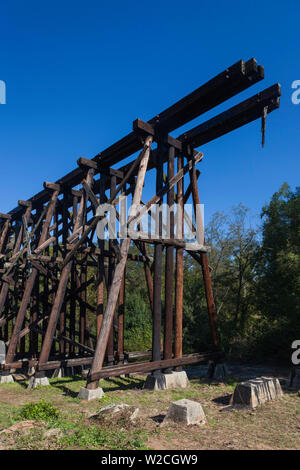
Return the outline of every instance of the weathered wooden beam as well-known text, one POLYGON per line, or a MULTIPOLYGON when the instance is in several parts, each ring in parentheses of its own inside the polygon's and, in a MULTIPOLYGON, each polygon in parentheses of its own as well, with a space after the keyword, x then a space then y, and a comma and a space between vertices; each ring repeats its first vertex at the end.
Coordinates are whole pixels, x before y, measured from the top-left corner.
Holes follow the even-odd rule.
MULTIPOLYGON (((172 358, 173 350, 173 289, 174 267, 174 246, 170 244, 166 246, 165 265, 165 313, 164 336, 164 359, 168 359, 172 358)), ((167 194, 167 204, 169 208, 169 224, 170 234, 169 234, 171 241, 174 237, 174 229, 175 225, 174 214, 174 202, 175 192, 173 186, 167 194)), ((175 148, 171 146, 169 149, 168 162, 168 181, 174 177, 175 169, 175 148)))
MULTIPOLYGON (((152 333, 152 361, 156 361, 160 359, 161 349, 161 334, 162 312, 161 291, 162 293, 162 252, 163 248, 161 243, 154 246, 154 261, 153 284, 153 310, 152 333)), ((167 150, 162 139, 158 141, 157 153, 158 155, 156 169, 156 193, 162 196, 156 201, 162 204, 163 178, 163 157, 167 150)), ((162 213, 160 211, 156 220, 155 230, 157 235, 162 236, 162 213)))
MULTIPOLYGON (((93 372, 97 372, 102 368, 104 359, 105 352, 111 327, 122 280, 124 274, 127 257, 130 245, 131 239, 127 238, 128 239, 123 239, 120 252, 121 257, 116 266, 112 284, 109 294, 100 332, 91 369, 93 372)), ((145 142, 144 148, 141 154, 139 169, 137 180, 131 207, 129 213, 129 217, 136 215, 140 201, 146 173, 153 138, 149 136, 145 142)), ((89 382, 87 386, 92 389, 97 387, 97 382, 89 382)))
POLYGON ((60 185, 55 183, 48 182, 44 182, 43 185, 45 189, 49 189, 51 190, 60 192, 60 185))
POLYGON ((149 212, 149 211, 153 205, 158 203, 165 194, 169 191, 183 178, 185 174, 189 171, 193 164, 197 164, 199 162, 203 159, 203 153, 198 152, 196 156, 192 159, 172 178, 168 182, 163 188, 158 191, 156 195, 151 198, 142 208, 135 217, 130 217, 128 223, 129 224, 134 222, 136 225, 143 218, 145 214, 149 212))
POLYGON ((7 220, 11 220, 12 218, 11 214, 7 214, 3 213, 0 212, 0 218, 3 219, 7 220))
POLYGON ((189 131, 182 134, 178 138, 184 145, 190 145, 193 149, 207 143, 261 117, 264 108, 267 108, 267 112, 269 113, 278 108, 280 102, 281 88, 279 84, 275 84, 262 92, 258 93, 250 98, 196 127, 189 131))
POLYGON ((197 353, 184 356, 178 358, 174 358, 166 360, 163 359, 151 362, 140 362, 131 364, 127 364, 111 367, 103 367, 103 369, 93 373, 92 370, 88 373, 87 378, 88 382, 97 381, 106 378, 119 376, 124 374, 137 373, 141 373, 141 374, 167 368, 199 363, 207 362, 211 360, 216 361, 220 360, 224 354, 216 351, 216 352, 197 353))
MULTIPOLYGON (((7 296, 9 289, 9 282, 4 282, 1 289, 0 296, 0 314, 2 313, 7 297, 7 296)), ((13 250, 13 255, 15 255, 19 252, 20 248, 23 238, 24 227, 22 223, 19 229, 19 231, 17 235, 16 233, 15 244, 13 250)), ((24 216, 28 221, 31 211, 31 206, 27 207, 26 208, 24 216)), ((3 275, 1 279, 5 281, 5 276, 3 275)))
MULTIPOLYGON (((216 311, 215 307, 212 287, 207 257, 207 253, 200 253, 201 262, 207 305, 210 327, 214 345, 216 349, 220 349, 220 343, 217 325, 216 311)), ((193 206, 195 214, 195 217, 197 217, 197 206, 200 207, 200 200, 198 188, 196 175, 195 166, 193 165, 190 171, 190 178, 192 186, 193 206)))
MULTIPOLYGON (((55 296, 54 302, 48 323, 47 329, 43 343, 39 360, 39 365, 43 363, 48 361, 49 356, 54 335, 57 324, 61 311, 63 304, 68 281, 72 266, 72 261, 64 266, 61 273, 59 282, 57 292, 55 296)), ((84 211, 85 207, 85 199, 82 195, 78 213, 76 218, 76 222, 74 226, 74 231, 76 231, 83 222, 84 211)), ((94 174, 94 170, 90 169, 87 175, 87 183, 91 186, 94 174)))
MULTIPOLYGON (((259 66, 254 58, 246 62, 242 60, 233 65, 164 111, 160 113, 148 121, 152 126, 159 127, 169 132, 181 126, 192 119, 202 114, 261 80, 264 76, 263 67, 259 66)), ((96 155, 93 160, 105 167, 110 166, 126 158, 142 148, 142 143, 134 131, 102 152, 96 155)), ((58 180, 56 183, 65 186, 73 187, 80 183, 84 177, 84 170, 81 168, 77 168, 58 180)), ((44 190, 32 197, 30 200, 34 206, 43 204, 49 200, 48 192, 44 190)), ((16 208, 10 212, 13 218, 16 218, 20 212, 19 208, 16 208)))
MULTIPOLYGON (((176 248, 176 269, 175 292, 175 303, 174 348, 174 357, 178 358, 182 357, 182 340, 183 336, 182 332, 183 314, 183 278, 184 256, 183 248, 176 248)), ((179 214, 177 221, 177 231, 176 235, 178 239, 184 239, 184 182, 182 178, 177 184, 177 201, 179 214)), ((179 154, 177 161, 177 171, 179 172, 183 167, 183 156, 179 154)), ((185 194, 186 196, 188 189, 185 194)))

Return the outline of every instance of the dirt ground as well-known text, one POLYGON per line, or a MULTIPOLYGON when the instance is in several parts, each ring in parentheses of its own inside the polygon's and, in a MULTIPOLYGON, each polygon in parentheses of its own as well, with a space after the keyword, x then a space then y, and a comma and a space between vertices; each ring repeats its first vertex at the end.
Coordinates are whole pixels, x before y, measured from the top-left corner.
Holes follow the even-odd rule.
POLYGON ((101 381, 100 385, 105 393, 104 399, 88 402, 77 399, 79 388, 85 385, 80 376, 73 378, 50 379, 50 386, 27 390, 28 381, 21 376, 16 376, 17 380, 14 384, 0 385, 0 449, 150 449, 161 450, 180 449, 184 450, 205 449, 300 449, 300 398, 297 392, 288 390, 285 385, 289 370, 271 367, 238 365, 229 367, 229 374, 224 383, 209 382, 204 376, 205 367, 191 367, 187 369, 190 380, 190 388, 185 390, 151 391, 142 390, 145 377, 117 378, 101 381), (267 403, 253 410, 249 409, 232 410, 229 406, 229 400, 237 381, 264 375, 279 377, 285 395, 282 399, 267 403), (207 424, 203 426, 184 426, 176 424, 161 424, 171 402, 185 398, 201 403, 207 418, 207 424), (134 424, 122 421, 110 423, 95 422, 89 418, 103 407, 113 403, 125 403, 139 408, 139 416, 134 424), (26 403, 37 403, 42 399, 55 406, 59 411, 59 418, 51 421, 23 420, 19 412, 26 403))

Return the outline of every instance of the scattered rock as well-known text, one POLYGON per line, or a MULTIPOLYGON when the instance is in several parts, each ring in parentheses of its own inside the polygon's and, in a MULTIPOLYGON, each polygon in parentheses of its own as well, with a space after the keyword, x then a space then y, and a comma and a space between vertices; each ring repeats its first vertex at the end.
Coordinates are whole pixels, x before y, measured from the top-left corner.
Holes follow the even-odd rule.
POLYGON ((139 412, 139 408, 122 403, 120 404, 111 404, 103 408, 95 415, 91 416, 92 419, 110 419, 113 417, 120 418, 124 418, 132 422, 135 421, 138 416, 139 412))
POLYGON ((239 405, 250 406, 252 409, 268 401, 283 397, 283 393, 278 379, 270 377, 260 377, 237 384, 233 394, 230 401, 230 405, 239 405))
POLYGON ((41 424, 33 420, 28 420, 24 421, 16 423, 8 428, 4 429, 5 430, 0 431, 0 434, 12 434, 16 432, 25 432, 36 427, 39 427, 40 425, 41 424))
POLYGON ((206 422, 206 418, 204 412, 200 403, 190 400, 186 399, 182 399, 175 402, 172 402, 170 406, 167 414, 163 422, 173 421, 177 423, 180 423, 188 425, 204 425, 206 422))
POLYGON ((49 438, 56 437, 54 438, 59 438, 63 436, 63 433, 61 429, 57 428, 52 428, 54 429, 50 429, 44 433, 44 437, 48 439, 49 438))

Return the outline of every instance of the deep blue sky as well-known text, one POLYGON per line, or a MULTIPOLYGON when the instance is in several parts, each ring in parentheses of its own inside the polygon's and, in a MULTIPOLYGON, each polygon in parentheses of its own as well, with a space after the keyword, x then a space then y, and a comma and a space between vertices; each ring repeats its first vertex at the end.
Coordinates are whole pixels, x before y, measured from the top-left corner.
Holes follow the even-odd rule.
POLYGON ((236 1, 216 2, 166 0, 149 2, 133 1, 18 1, 1 3, 0 56, 0 79, 7 83, 7 105, 0 105, 0 149, 1 161, 0 212, 6 212, 16 206, 18 199, 27 199, 41 189, 43 180, 55 181, 76 166, 76 159, 81 156, 90 158, 130 131, 132 121, 138 117, 147 120, 238 60, 254 57, 265 67, 265 80, 197 120, 195 124, 277 82, 282 84, 281 108, 268 116, 265 148, 261 149, 260 120, 204 146, 205 160, 201 165, 200 190, 206 218, 218 210, 228 211, 230 207, 241 202, 256 213, 285 180, 294 188, 299 184, 299 143, 300 105, 296 106, 291 103, 291 83, 300 78, 299 46, 300 10, 299 2, 259 1, 245 2, 236 1))

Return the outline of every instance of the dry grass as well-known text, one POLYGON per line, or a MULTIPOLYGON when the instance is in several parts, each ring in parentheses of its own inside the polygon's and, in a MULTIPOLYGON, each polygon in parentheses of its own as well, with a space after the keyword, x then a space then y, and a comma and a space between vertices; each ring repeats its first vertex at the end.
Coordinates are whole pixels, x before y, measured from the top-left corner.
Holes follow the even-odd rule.
POLYGON ((25 381, 0 386, 0 431, 20 421, 20 408, 27 402, 37 402, 42 399, 47 400, 60 410, 60 418, 52 423, 39 423, 39 426, 9 434, 0 433, 0 448, 38 449, 87 448, 174 449, 300 449, 300 399, 296 392, 285 390, 283 399, 267 403, 254 411, 246 409, 229 411, 228 404, 229 398, 239 377, 232 378, 221 384, 208 383, 205 379, 195 378, 191 380, 191 387, 187 390, 158 391, 152 392, 142 390, 144 377, 136 377, 129 379, 121 378, 102 381, 101 385, 105 392, 105 399, 88 402, 81 402, 76 398, 79 388, 85 384, 79 377, 75 378, 54 379, 50 381, 51 386, 32 390, 27 390, 25 381), (207 416, 207 424, 201 427, 195 426, 187 427, 169 423, 161 427, 161 422, 171 402, 182 398, 187 398, 200 402, 207 416), (87 419, 107 404, 121 402, 140 407, 140 416, 135 425, 127 428, 123 421, 112 426, 103 429, 87 419), (49 433, 49 428, 57 430, 49 433))

